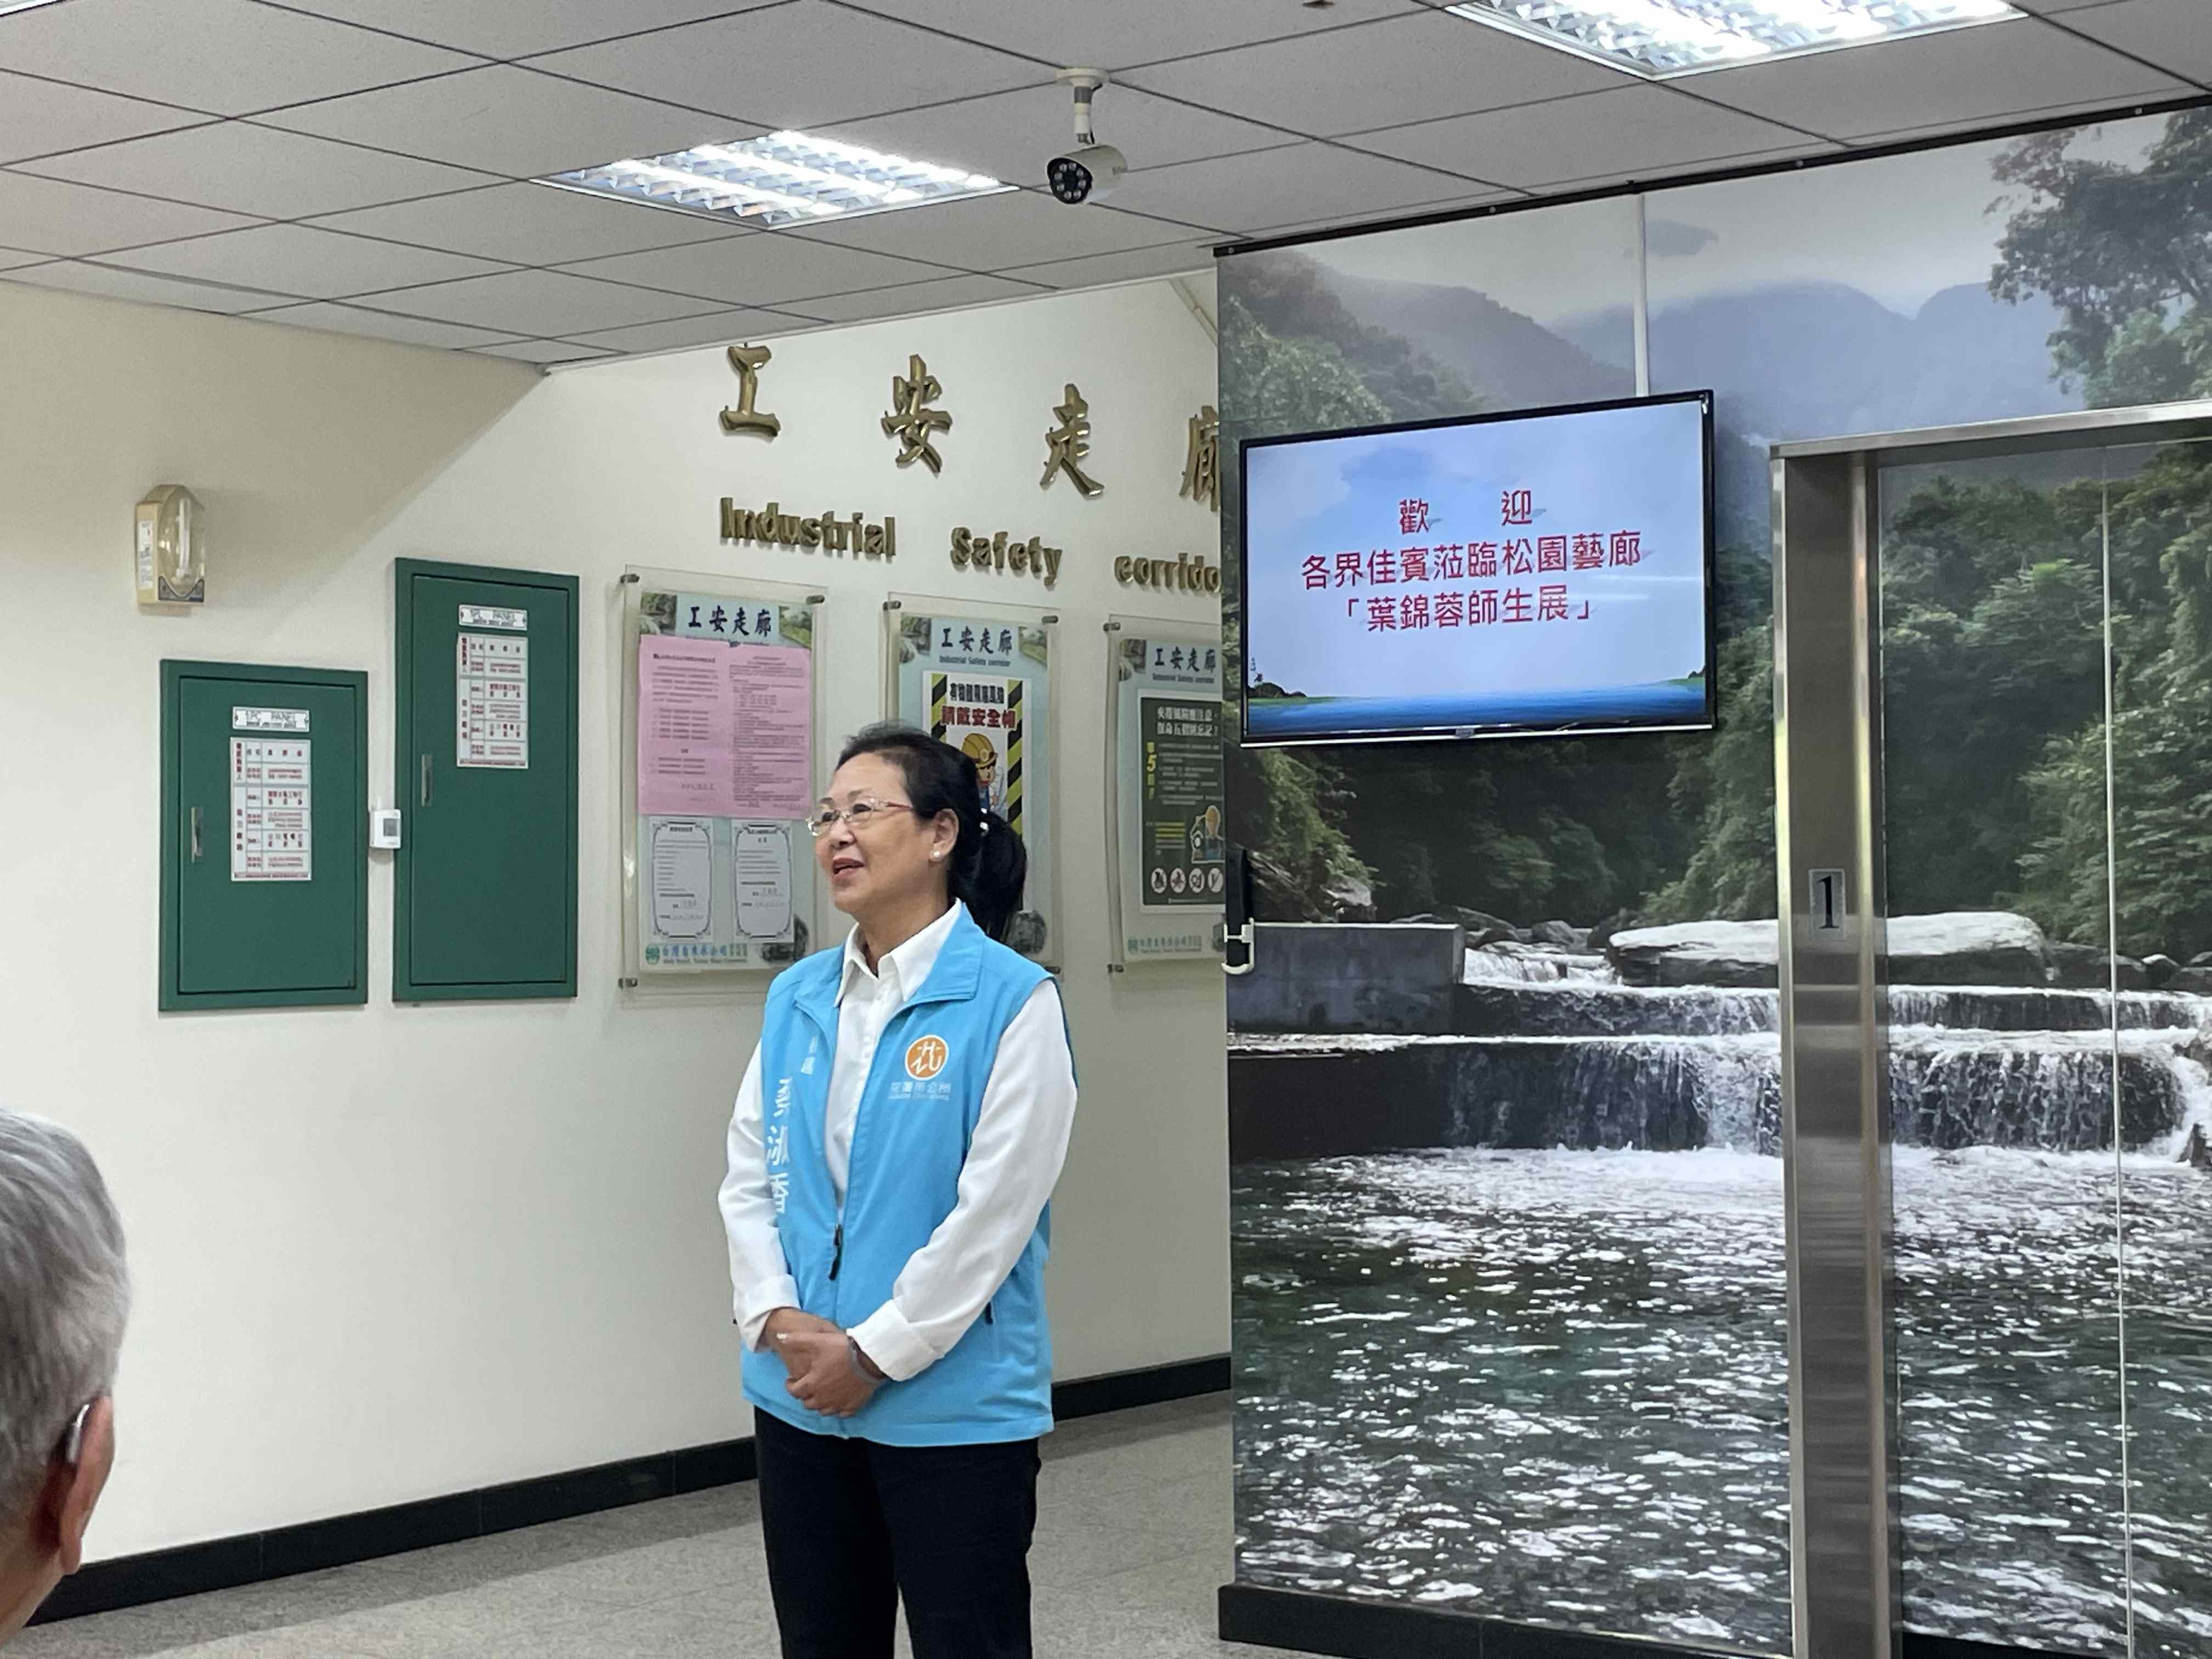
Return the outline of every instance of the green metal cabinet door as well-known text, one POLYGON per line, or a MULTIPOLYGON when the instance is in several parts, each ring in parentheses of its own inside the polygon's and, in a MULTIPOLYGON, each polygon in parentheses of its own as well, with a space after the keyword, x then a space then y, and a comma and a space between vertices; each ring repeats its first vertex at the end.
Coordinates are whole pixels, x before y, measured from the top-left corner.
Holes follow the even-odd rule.
POLYGON ((163 664, 164 805, 161 1006, 166 1010, 366 1001, 365 676, 354 672, 173 662, 163 664))
POLYGON ((402 561, 398 566, 398 757, 400 799, 408 810, 396 892, 394 998, 404 1000, 562 997, 574 994, 576 952, 576 833, 577 584, 574 577, 402 561))

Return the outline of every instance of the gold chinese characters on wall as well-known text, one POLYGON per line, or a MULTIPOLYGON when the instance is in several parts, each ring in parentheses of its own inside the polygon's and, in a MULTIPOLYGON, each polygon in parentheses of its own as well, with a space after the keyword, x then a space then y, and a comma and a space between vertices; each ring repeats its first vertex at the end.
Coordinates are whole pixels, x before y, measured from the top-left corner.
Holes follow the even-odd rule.
MULTIPOLYGON (((865 513, 788 514, 775 499, 756 509, 726 495, 719 501, 721 540, 836 557, 890 561, 896 556, 896 520, 888 514, 872 522, 865 513)), ((890 375, 890 407, 879 418, 882 435, 896 443, 895 465, 902 468, 920 461, 933 476, 942 476, 944 459, 938 441, 955 426, 953 414, 942 405, 944 385, 919 353, 908 355, 904 372, 890 375)), ((1056 586, 1066 550, 1036 535, 1021 537, 1010 531, 977 532, 962 525, 951 528, 947 544, 951 568, 964 573, 1026 577, 1048 589, 1056 586)), ((1088 469, 1092 429, 1091 404, 1072 380, 1052 410, 1056 421, 1043 432, 1047 453, 1039 488, 1048 490, 1063 473, 1082 499, 1097 499, 1106 485, 1088 469)), ((1112 562, 1113 578, 1122 586, 1202 595, 1219 594, 1223 571, 1200 553, 1165 557, 1118 556, 1112 562)), ((1218 514, 1220 486, 1218 410, 1206 404, 1187 420, 1180 495, 1218 514)), ((766 346, 727 347, 726 357, 739 382, 737 402, 719 411, 722 430, 775 438, 782 429, 780 416, 759 408, 762 371, 773 355, 766 346)))
POLYGON ((719 419, 725 433, 752 432, 772 440, 780 433, 781 422, 777 416, 759 411, 756 407, 760 370, 772 357, 771 349, 764 346, 737 345, 727 349, 727 359, 739 378, 739 397, 737 405, 722 408, 719 419))
POLYGON ((1179 494, 1218 513, 1219 505, 1218 415, 1214 405, 1206 404, 1188 419, 1186 461, 1179 494))
POLYGON ((1048 457, 1039 487, 1048 489, 1057 473, 1064 472, 1085 498, 1094 498, 1102 494, 1105 486, 1083 471, 1079 464, 1088 454, 1091 429, 1090 406, 1074 383, 1066 383, 1064 400, 1054 410, 1060 423, 1045 433, 1048 457))
MULTIPOLYGON (((880 416, 881 432, 897 444, 895 464, 902 468, 921 461, 933 475, 941 475, 945 460, 936 441, 953 428, 954 415, 940 404, 945 388, 920 354, 909 354, 906 373, 890 375, 890 408, 880 416)), ((1065 382, 1062 400, 1052 409, 1056 422, 1043 433, 1047 453, 1039 487, 1048 489, 1063 473, 1084 499, 1095 499, 1104 492, 1104 483, 1086 468, 1092 434, 1091 406, 1075 382, 1065 382)), ((744 344, 726 347, 726 361, 739 380, 738 402, 720 408, 718 420, 725 434, 749 433, 773 440, 782 430, 781 417, 759 408, 762 371, 773 357, 770 347, 744 344)), ((1218 509, 1218 415, 1211 404, 1189 420, 1188 450, 1181 494, 1218 509)))
POLYGON ((950 431, 954 421, 951 412, 928 406, 942 395, 941 381, 929 373, 922 356, 910 354, 908 374, 892 376, 892 410, 880 419, 884 434, 896 437, 901 444, 896 464, 904 468, 919 458, 933 475, 942 473, 942 459, 932 441, 935 434, 950 431))

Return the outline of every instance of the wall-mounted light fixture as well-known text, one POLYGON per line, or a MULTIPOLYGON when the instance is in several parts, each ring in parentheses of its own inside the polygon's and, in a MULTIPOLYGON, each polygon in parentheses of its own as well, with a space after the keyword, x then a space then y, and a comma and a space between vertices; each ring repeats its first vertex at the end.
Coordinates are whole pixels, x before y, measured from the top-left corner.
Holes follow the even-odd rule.
POLYGON ((137 506, 134 544, 137 598, 141 605, 203 605, 206 598, 205 528, 203 508, 190 491, 179 484, 158 485, 137 506))

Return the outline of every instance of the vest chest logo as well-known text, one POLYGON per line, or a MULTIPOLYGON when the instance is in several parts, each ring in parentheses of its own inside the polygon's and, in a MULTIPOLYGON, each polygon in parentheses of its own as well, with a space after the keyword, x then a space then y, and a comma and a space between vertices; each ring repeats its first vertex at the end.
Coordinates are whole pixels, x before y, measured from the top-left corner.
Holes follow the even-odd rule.
POLYGON ((935 1078, 943 1069, 949 1057, 949 1048, 943 1038, 929 1034, 917 1039, 909 1045, 905 1055, 905 1068, 908 1076, 916 1080, 926 1081, 935 1078))

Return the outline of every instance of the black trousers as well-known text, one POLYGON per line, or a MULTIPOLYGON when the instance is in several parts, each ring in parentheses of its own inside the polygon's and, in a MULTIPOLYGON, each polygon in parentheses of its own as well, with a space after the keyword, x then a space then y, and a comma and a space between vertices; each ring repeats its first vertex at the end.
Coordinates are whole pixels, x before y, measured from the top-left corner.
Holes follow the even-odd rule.
POLYGON ((1030 1588, 1026 1563, 1036 1520, 1037 1441, 908 1449, 811 1433, 757 1413, 758 1478, 768 1565, 784 1659, 891 1659, 896 1607, 902 1598, 915 1659, 1031 1659, 1030 1588))

